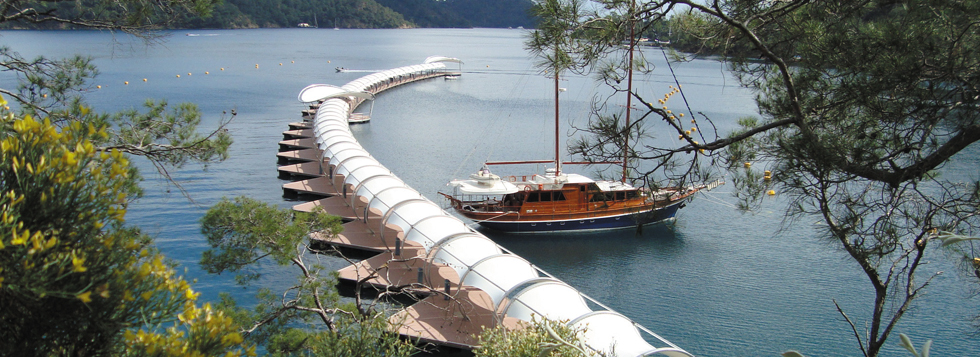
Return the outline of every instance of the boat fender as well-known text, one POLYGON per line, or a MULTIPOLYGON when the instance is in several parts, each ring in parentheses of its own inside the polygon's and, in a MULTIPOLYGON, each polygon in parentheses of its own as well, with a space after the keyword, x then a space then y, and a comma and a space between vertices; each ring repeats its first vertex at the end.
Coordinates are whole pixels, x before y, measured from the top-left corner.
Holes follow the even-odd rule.
POLYGON ((524 176, 522 176, 522 181, 527 181, 527 179, 526 175, 524 176))
POLYGON ((543 184, 538 184, 538 190, 543 190, 543 184))

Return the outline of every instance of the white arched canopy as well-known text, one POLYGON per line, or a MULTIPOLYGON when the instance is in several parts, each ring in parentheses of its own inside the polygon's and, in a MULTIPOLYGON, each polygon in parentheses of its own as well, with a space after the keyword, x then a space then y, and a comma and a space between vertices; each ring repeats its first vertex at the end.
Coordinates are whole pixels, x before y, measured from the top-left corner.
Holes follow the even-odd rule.
MULTIPOLYGON (((445 215, 445 212, 436 204, 423 198, 419 200, 406 201, 395 205, 389 211, 385 213, 383 220, 383 224, 398 226, 402 232, 407 232, 418 222, 426 218, 434 216, 445 215)), ((382 239, 388 239, 384 237, 382 231, 382 239)))
POLYGON ((373 94, 366 92, 352 92, 336 86, 324 84, 312 84, 302 89, 298 95, 298 100, 301 102, 314 102, 334 98, 353 98, 372 99, 374 98, 373 94))
POLYGON ((487 257, 472 265, 468 271, 461 277, 462 285, 468 285, 476 287, 487 293, 492 300, 494 306, 498 306, 506 292, 518 284, 529 279, 539 277, 538 273, 529 262, 518 256, 510 254, 500 254, 487 257))
POLYGON ((423 63, 426 64, 434 63, 439 62, 453 62, 461 64, 464 62, 461 59, 442 56, 430 56, 425 59, 423 63))
MULTIPOLYGON (((392 207, 402 202, 413 200, 422 200, 423 198, 421 194, 414 190, 408 187, 403 186, 401 187, 392 187, 381 191, 375 194, 375 197, 370 200, 367 209, 376 210, 380 216, 385 216, 392 207)), ((384 224, 382 221, 382 228, 384 224)))
POLYGON ((375 196, 375 194, 391 187, 405 187, 404 182, 400 179, 393 175, 384 175, 382 176, 376 176, 367 178, 361 181, 358 185, 354 187, 350 203, 351 207, 356 207, 355 204, 356 200, 360 199, 364 202, 370 202, 375 196))
POLYGON ((517 318, 526 321, 532 321, 533 315, 556 321, 566 320, 570 321, 588 313, 592 312, 578 291, 565 283, 551 278, 540 278, 530 280, 516 286, 509 291, 497 310, 504 316, 517 318))
POLYGON ((405 240, 419 242, 425 249, 427 253, 432 246, 455 234, 470 232, 472 231, 460 220, 448 215, 441 214, 424 218, 413 225, 405 234, 405 240))
POLYGON ((441 241, 430 249, 428 260, 432 263, 446 265, 454 269, 460 278, 469 270, 472 265, 489 256, 503 253, 501 249, 492 241, 483 235, 471 232, 456 234, 441 241))
POLYGON ((623 357, 631 357, 642 356, 654 353, 675 357, 690 357, 688 353, 676 348, 655 348, 644 340, 633 322, 621 314, 610 311, 596 311, 582 316, 568 323, 575 329, 586 329, 582 337, 588 346, 594 350, 601 351, 612 356, 623 357))

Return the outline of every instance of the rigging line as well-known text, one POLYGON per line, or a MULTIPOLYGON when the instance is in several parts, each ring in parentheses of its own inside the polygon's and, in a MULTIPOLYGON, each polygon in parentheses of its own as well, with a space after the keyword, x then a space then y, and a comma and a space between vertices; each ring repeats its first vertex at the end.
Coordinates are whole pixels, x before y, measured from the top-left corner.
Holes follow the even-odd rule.
POLYGON ((702 191, 701 193, 705 196, 706 196, 708 202, 710 202, 731 208, 733 208, 737 209, 738 207, 735 205, 724 201, 719 198, 715 197, 712 193, 702 191))
MULTIPOLYGON (((456 168, 452 173, 452 177, 457 177, 469 160, 476 153, 477 149, 486 145, 485 141, 474 141, 473 145, 466 155, 460 160, 456 168)), ((491 137, 485 136, 481 136, 482 139, 489 140, 490 148, 487 158, 483 161, 488 161, 490 156, 494 150, 494 145, 491 144, 498 142, 500 136, 503 132, 503 130, 492 130, 496 133, 491 137)), ((509 92, 521 95, 526 85, 522 85, 522 81, 526 81, 527 77, 527 72, 531 69, 526 69, 520 77, 521 79, 514 85, 514 89, 509 92)), ((484 133, 489 131, 493 125, 499 125, 501 121, 497 120, 488 120, 486 124, 483 128, 484 133)), ((498 105, 494 113, 500 113, 503 108, 498 105)), ((509 113, 505 116, 511 117, 511 113, 509 113)))
POLYGON ((660 47, 668 67, 670 71, 675 83, 678 87, 678 89, 690 115, 694 118, 695 114, 691 108, 684 92, 681 88, 681 84, 680 84, 672 67, 663 45, 660 46, 660 47))

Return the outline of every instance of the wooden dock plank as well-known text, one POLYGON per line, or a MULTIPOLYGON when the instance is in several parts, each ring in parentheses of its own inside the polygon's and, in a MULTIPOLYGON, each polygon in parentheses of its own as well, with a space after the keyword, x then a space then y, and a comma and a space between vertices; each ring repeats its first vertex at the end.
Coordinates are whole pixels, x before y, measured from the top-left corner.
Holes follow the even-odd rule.
POLYGON ((314 178, 323 176, 323 172, 321 172, 321 165, 317 162, 304 162, 300 163, 279 166, 278 169, 280 178, 298 177, 305 178, 314 178))
POLYGON ((338 216, 349 221, 356 220, 356 217, 352 208, 346 202, 349 198, 338 195, 293 206, 294 210, 302 212, 312 212, 317 207, 321 207, 326 213, 338 216))
POLYGON ((282 189, 292 191, 299 194, 310 194, 324 196, 335 196, 340 194, 333 186, 330 179, 326 177, 317 177, 313 178, 284 184, 282 189))
POLYGON ((287 151, 307 149, 311 149, 316 147, 316 143, 315 139, 311 137, 312 138, 303 138, 283 140, 279 142, 280 151, 287 151))
POLYGON ((285 151, 277 153, 277 158, 284 160, 296 162, 302 162, 317 161, 319 158, 317 149, 303 149, 299 150, 285 151))
POLYGON ((295 129, 293 130, 288 130, 283 132, 284 139, 293 139, 306 138, 310 138, 314 137, 313 129, 295 129))
MULTIPOLYGON (((489 328, 496 326, 497 318, 492 306, 492 300, 486 293, 479 289, 467 286, 453 293, 453 298, 447 300, 443 295, 432 295, 406 308, 402 311, 391 316, 388 321, 396 327, 399 334, 426 342, 468 349, 474 348, 478 343, 476 336, 480 334, 484 327, 489 328)), ((512 328, 517 328, 521 326, 520 320, 512 318, 504 318, 503 325, 512 328)))

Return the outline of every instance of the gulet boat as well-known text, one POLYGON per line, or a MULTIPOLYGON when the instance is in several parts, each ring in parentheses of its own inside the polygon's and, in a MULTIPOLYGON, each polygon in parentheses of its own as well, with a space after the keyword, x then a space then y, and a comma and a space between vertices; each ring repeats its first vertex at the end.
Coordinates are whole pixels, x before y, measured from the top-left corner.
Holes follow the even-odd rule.
MULTIPOLYGON (((628 142, 629 134, 625 135, 623 159, 617 162, 604 162, 600 164, 622 164, 623 172, 621 181, 594 180, 582 175, 562 172, 562 164, 597 164, 593 162, 562 162, 560 157, 558 101, 560 71, 556 68, 554 72, 555 154, 553 160, 488 162, 476 173, 463 180, 449 181, 450 193, 440 193, 447 198, 451 207, 461 215, 485 227, 499 231, 523 233, 619 229, 672 220, 678 210, 686 205, 699 190, 713 188, 722 183, 683 187, 669 187, 652 190, 632 186, 627 181, 628 142), (489 170, 489 165, 513 164, 546 164, 553 163, 555 167, 546 169, 545 175, 499 177, 489 170)), ((631 96, 627 96, 625 127, 629 128, 631 96)), ((628 68, 632 69, 633 52, 632 48, 635 40, 631 40, 628 68)), ((632 70, 628 74, 628 88, 632 88, 632 70)))

